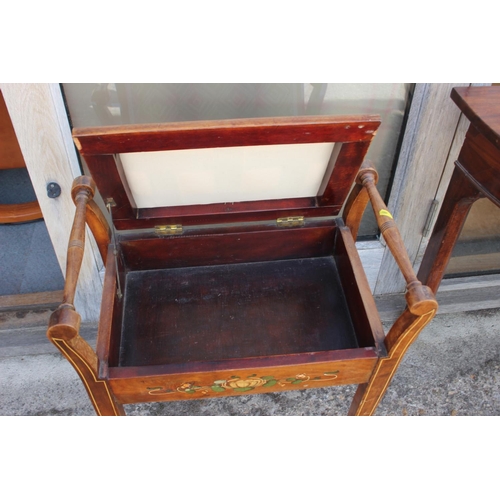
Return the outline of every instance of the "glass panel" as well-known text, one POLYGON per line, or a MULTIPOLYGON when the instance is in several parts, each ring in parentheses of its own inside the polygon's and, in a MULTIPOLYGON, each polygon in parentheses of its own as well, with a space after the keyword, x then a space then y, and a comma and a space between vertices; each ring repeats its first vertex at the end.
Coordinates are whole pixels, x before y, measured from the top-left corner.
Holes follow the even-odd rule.
POLYGON ((446 277, 471 275, 500 272, 500 208, 485 198, 474 203, 468 215, 446 270, 446 277))
MULTIPOLYGON (((71 83, 63 86, 72 125, 78 127, 125 124, 279 116, 377 114, 381 116, 382 123, 367 155, 375 164, 379 173, 379 190, 384 198, 388 191, 406 111, 410 100, 414 84, 396 83, 375 84, 299 83, 178 83, 136 84, 129 83, 85 84, 71 83)), ((359 235, 363 237, 374 237, 379 232, 370 209, 366 211, 359 235)))
POLYGON ((333 143, 320 143, 318 144, 298 144, 167 151, 143 153, 128 153, 119 155, 128 184, 137 208, 192 205, 216 203, 310 197, 316 196, 325 173, 333 148, 333 143))

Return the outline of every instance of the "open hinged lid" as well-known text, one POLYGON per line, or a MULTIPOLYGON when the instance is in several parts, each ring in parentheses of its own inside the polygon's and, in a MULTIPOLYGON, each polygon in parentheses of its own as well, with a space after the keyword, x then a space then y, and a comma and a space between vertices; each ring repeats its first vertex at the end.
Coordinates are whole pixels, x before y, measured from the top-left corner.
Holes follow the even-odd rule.
POLYGON ((116 229, 141 229, 163 224, 181 224, 185 225, 246 222, 295 216, 314 217, 337 215, 349 192, 373 137, 380 124, 379 116, 370 116, 261 118, 251 119, 85 128, 74 129, 73 138, 105 202, 112 205, 112 215, 116 229))

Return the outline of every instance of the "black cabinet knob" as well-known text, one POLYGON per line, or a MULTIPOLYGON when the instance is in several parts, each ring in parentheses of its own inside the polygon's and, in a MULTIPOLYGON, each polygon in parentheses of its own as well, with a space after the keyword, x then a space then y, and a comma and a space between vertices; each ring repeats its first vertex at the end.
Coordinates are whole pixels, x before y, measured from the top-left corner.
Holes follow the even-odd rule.
POLYGON ((60 196, 61 192, 61 188, 57 183, 53 182, 47 184, 47 194, 49 198, 56 198, 60 196))

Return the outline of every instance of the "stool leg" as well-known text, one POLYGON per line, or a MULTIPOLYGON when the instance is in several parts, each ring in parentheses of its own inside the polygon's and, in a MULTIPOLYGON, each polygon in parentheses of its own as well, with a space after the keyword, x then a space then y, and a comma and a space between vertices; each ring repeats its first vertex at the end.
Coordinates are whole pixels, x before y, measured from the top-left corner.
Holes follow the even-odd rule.
POLYGON ((349 411, 349 415, 367 416, 373 414, 386 391, 404 355, 409 347, 418 336, 421 330, 429 323, 436 313, 435 309, 421 316, 416 316, 406 310, 395 323, 387 336, 385 341, 388 353, 388 357, 379 359, 370 379, 367 383, 359 385, 354 397, 349 411))
POLYGON ((99 380, 97 374, 97 356, 87 342, 77 334, 77 335, 70 339, 55 335, 49 329, 48 337, 75 369, 83 383, 96 412, 100 416, 111 416, 126 415, 122 405, 116 402, 108 382, 104 380, 99 380))

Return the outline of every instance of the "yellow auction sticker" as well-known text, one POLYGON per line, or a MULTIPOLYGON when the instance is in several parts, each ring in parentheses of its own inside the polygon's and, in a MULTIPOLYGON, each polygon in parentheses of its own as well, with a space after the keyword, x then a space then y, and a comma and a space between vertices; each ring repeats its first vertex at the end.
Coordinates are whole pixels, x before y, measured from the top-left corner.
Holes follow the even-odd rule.
POLYGON ((381 215, 389 217, 392 219, 393 218, 391 214, 388 210, 383 209, 379 211, 379 215, 381 215))

